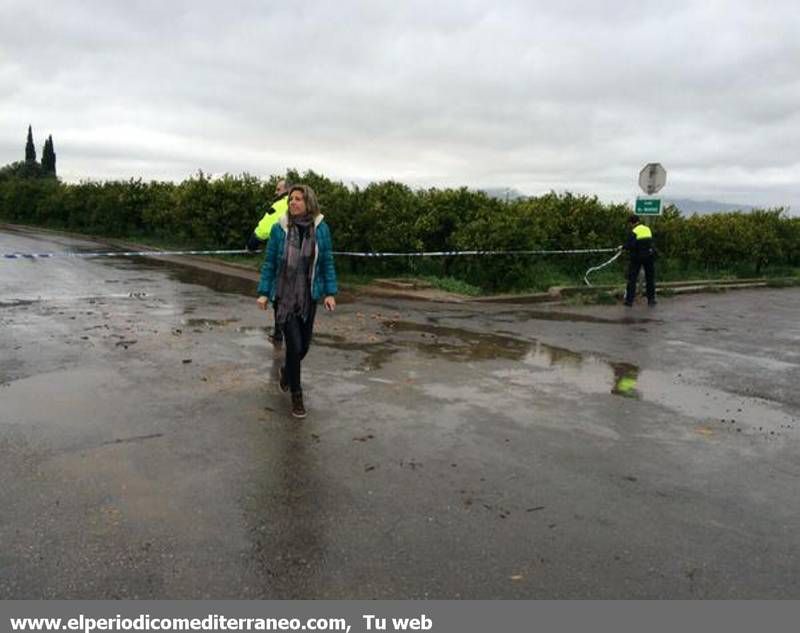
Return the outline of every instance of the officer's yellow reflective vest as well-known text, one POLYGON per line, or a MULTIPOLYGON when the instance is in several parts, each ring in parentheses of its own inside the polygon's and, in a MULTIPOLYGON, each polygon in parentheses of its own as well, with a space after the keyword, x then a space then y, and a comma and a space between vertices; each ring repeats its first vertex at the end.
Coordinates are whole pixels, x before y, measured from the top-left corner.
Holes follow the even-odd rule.
POLYGON ((650 228, 642 224, 634 226, 633 230, 637 241, 647 239, 652 239, 652 232, 650 228))
POLYGON ((254 233, 257 238, 262 241, 266 241, 269 237, 273 225, 279 221, 280 217, 288 212, 288 195, 285 195, 271 205, 270 209, 262 218, 255 229, 254 233))

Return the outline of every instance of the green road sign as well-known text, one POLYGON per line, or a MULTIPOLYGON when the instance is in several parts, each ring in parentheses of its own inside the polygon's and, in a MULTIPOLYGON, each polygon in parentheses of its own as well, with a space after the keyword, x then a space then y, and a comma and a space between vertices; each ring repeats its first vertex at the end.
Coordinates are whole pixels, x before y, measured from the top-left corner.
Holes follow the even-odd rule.
POLYGON ((635 212, 636 215, 661 215, 662 207, 662 200, 659 198, 653 198, 637 197, 636 201, 635 212))

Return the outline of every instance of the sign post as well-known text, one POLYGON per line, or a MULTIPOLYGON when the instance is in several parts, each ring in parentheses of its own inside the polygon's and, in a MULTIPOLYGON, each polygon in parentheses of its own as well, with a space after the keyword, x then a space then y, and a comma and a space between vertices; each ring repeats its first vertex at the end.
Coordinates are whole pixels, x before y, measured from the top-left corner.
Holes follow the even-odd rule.
POLYGON ((660 163, 649 163, 641 169, 639 176, 639 184, 641 188, 648 196, 637 196, 636 200, 635 211, 635 215, 652 216, 660 216, 662 211, 662 199, 653 195, 662 189, 666 182, 666 171, 660 163))

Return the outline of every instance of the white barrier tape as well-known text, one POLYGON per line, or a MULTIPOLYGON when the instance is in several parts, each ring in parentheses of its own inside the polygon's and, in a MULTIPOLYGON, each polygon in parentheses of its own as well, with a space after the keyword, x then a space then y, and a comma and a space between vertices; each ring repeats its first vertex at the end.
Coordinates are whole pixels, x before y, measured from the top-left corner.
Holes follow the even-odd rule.
MULTIPOLYGON (((334 251, 333 255, 371 258, 394 257, 425 257, 507 255, 520 255, 537 254, 541 255, 560 254, 583 254, 613 252, 615 248, 595 249, 539 250, 518 250, 510 251, 486 250, 423 252, 354 252, 334 251)), ((78 252, 24 253, 13 253, 1 255, 1 259, 39 259, 63 257, 97 258, 102 257, 125 257, 146 256, 150 257, 192 255, 215 255, 254 254, 252 251, 242 250, 199 250, 177 251, 127 251, 93 252, 82 253, 78 252)))
POLYGON ((209 255, 232 254, 245 254, 251 252, 243 249, 241 250, 203 250, 181 251, 123 251, 101 252, 90 252, 86 253, 76 252, 27 253, 12 253, 2 255, 2 259, 37 259, 67 257, 89 258, 108 257, 121 257, 144 256, 154 257, 180 255, 209 255))
POLYGON ((584 282, 589 286, 593 285, 588 281, 588 275, 593 272, 601 269, 609 265, 622 255, 622 248, 621 246, 616 249, 617 251, 613 257, 607 261, 597 266, 588 269, 584 276, 584 282))
POLYGON ((483 250, 457 251, 421 252, 333 252, 334 255, 360 257, 374 257, 378 258, 383 257, 432 257, 457 256, 493 255, 554 254, 582 254, 612 252, 617 248, 603 248, 601 249, 580 249, 558 250, 523 250, 505 251, 483 250))

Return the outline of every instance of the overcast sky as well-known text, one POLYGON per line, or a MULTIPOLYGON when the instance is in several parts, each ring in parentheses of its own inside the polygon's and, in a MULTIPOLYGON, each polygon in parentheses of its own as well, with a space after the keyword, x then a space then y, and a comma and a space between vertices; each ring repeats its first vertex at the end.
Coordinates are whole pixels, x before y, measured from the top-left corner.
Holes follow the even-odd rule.
POLYGON ((505 2, 501 0, 413 1, 169 2, 43 2, 0 0, 0 165, 23 158, 28 123, 33 126, 38 156, 47 134, 53 134, 60 176, 66 180, 128 178, 183 180, 197 171, 271 176, 288 168, 311 169, 346 183, 391 179, 417 186, 512 187, 532 196, 552 190, 596 194, 604 200, 625 201, 636 197, 638 172, 646 162, 661 162, 669 173, 662 195, 800 209, 800 10, 796 1, 582 1, 505 2))

